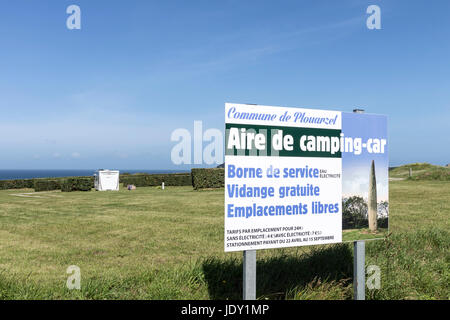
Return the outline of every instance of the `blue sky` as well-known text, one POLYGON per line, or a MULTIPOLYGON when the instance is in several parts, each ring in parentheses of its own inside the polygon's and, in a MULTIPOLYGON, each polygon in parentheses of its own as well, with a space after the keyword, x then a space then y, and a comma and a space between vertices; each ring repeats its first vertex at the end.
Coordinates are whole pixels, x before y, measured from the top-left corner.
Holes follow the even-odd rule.
POLYGON ((450 119, 450 40, 449 1, 383 1, 378 0, 308 1, 131 1, 72 0, 0 1, 0 129, 0 169, 88 169, 92 168, 177 169, 170 159, 170 152, 175 143, 170 141, 171 132, 181 127, 193 131, 193 120, 203 120, 203 128, 224 128, 224 102, 251 103, 348 111, 360 106, 370 113, 387 114, 388 120, 390 166, 413 162, 428 162, 442 165, 450 162, 448 123, 450 119), (381 7, 381 30, 370 30, 366 27, 367 7, 373 3, 381 7), (81 30, 68 30, 66 9, 71 3, 81 7, 81 30))

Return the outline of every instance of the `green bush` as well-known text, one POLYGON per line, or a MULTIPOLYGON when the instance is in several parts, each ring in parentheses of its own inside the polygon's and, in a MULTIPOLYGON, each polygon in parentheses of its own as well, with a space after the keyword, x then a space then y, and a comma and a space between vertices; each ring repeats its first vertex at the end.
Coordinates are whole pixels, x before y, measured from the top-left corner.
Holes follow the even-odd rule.
POLYGON ((0 190, 15 189, 14 186, 14 184, 12 180, 1 180, 0 183, 0 190))
MULTIPOLYGON (((44 178, 26 179, 4 180, 0 180, 0 190, 17 189, 34 188, 35 192, 57 190, 61 189, 61 184, 63 180, 68 178, 55 177, 57 178, 44 178)), ((92 189, 94 186, 94 181, 93 177, 74 177, 77 178, 82 178, 87 179, 91 181, 92 189)))
POLYGON ((37 192, 48 191, 57 190, 61 189, 61 183, 59 180, 55 179, 36 179, 34 182, 34 191, 37 192))
POLYGON ((12 186, 13 186, 12 181, 8 180, 1 180, 0 183, 0 190, 13 189, 12 186))
POLYGON ((164 182, 165 186, 184 186, 191 185, 191 175, 188 173, 177 173, 173 174, 137 174, 122 176, 121 175, 120 180, 125 188, 128 185, 135 185, 136 187, 159 186, 164 182))
POLYGON ((62 181, 61 186, 61 190, 62 192, 83 191, 90 191, 93 187, 93 179, 89 178, 77 177, 79 178, 67 178, 62 181))
POLYGON ((224 187, 224 180, 225 170, 222 168, 200 168, 196 169, 191 170, 192 181, 192 185, 195 190, 206 188, 219 188, 224 187))
POLYGON ((32 179, 18 179, 14 180, 0 180, 0 190, 14 189, 33 188, 34 186, 34 180, 32 179))

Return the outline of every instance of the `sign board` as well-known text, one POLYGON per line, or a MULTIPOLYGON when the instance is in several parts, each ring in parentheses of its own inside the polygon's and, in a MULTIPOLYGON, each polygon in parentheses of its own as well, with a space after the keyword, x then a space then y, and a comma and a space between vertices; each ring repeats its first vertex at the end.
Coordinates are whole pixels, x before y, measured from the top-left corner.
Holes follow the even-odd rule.
POLYGON ((388 164, 387 116, 310 109, 264 106, 227 103, 225 107, 225 251, 238 251, 334 243, 384 237, 388 226, 388 164))

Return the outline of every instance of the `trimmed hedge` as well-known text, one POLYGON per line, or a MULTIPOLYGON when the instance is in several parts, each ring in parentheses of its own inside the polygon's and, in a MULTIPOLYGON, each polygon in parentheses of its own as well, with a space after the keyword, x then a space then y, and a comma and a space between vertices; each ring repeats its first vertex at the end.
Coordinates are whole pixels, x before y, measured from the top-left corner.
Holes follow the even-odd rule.
POLYGON ((14 189, 33 188, 34 186, 34 180, 32 179, 19 179, 15 180, 0 180, 0 190, 14 189))
MULTIPOLYGON (((0 190, 17 189, 34 188, 35 192, 46 191, 57 190, 61 189, 61 185, 64 180, 68 178, 65 177, 57 177, 53 178, 42 178, 26 179, 4 180, 0 180, 0 190)), ((79 180, 81 178, 90 180, 92 188, 94 187, 94 177, 72 177, 79 180)))
POLYGON ((224 178, 225 170, 222 168, 200 168, 196 169, 191 170, 192 181, 192 185, 195 190, 207 188, 219 188, 224 187, 224 178))
POLYGON ((120 176, 120 181, 123 185, 125 187, 129 185, 135 185, 136 187, 159 186, 164 182, 166 186, 186 186, 191 185, 191 175, 188 173, 175 173, 173 174, 136 174, 130 175, 120 176))
MULTIPOLYGON (((188 186, 192 185, 191 173, 175 173, 171 174, 120 174, 120 181, 125 187, 130 184, 132 184, 138 187, 153 186, 160 186, 164 182, 166 186, 188 186)), ((34 188, 35 192, 57 190, 61 189, 61 185, 67 180, 72 178, 70 183, 74 183, 73 189, 74 188, 77 189, 78 184, 72 181, 74 179, 86 179, 86 184, 88 179, 90 182, 91 188, 94 188, 94 177, 59 177, 55 178, 41 178, 29 179, 7 180, 0 180, 0 190, 30 188, 34 188)), ((72 189, 68 184, 66 181, 66 190, 72 189)), ((82 187, 82 189, 87 189, 87 185, 86 187, 82 187)))
POLYGON ((61 189, 61 181, 54 179, 36 179, 34 182, 34 192, 50 191, 57 190, 61 189))
POLYGON ((62 192, 83 191, 90 191, 93 187, 93 179, 89 178, 79 177, 77 178, 67 178, 62 181, 61 186, 61 190, 62 192))

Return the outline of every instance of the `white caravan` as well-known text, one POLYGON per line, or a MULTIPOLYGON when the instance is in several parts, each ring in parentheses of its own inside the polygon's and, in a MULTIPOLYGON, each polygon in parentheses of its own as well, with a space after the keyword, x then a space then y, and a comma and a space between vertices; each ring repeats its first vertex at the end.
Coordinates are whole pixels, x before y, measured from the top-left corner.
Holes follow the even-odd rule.
POLYGON ((94 186, 97 191, 118 191, 119 189, 119 171, 111 170, 98 170, 94 175, 95 179, 94 182, 94 186))

